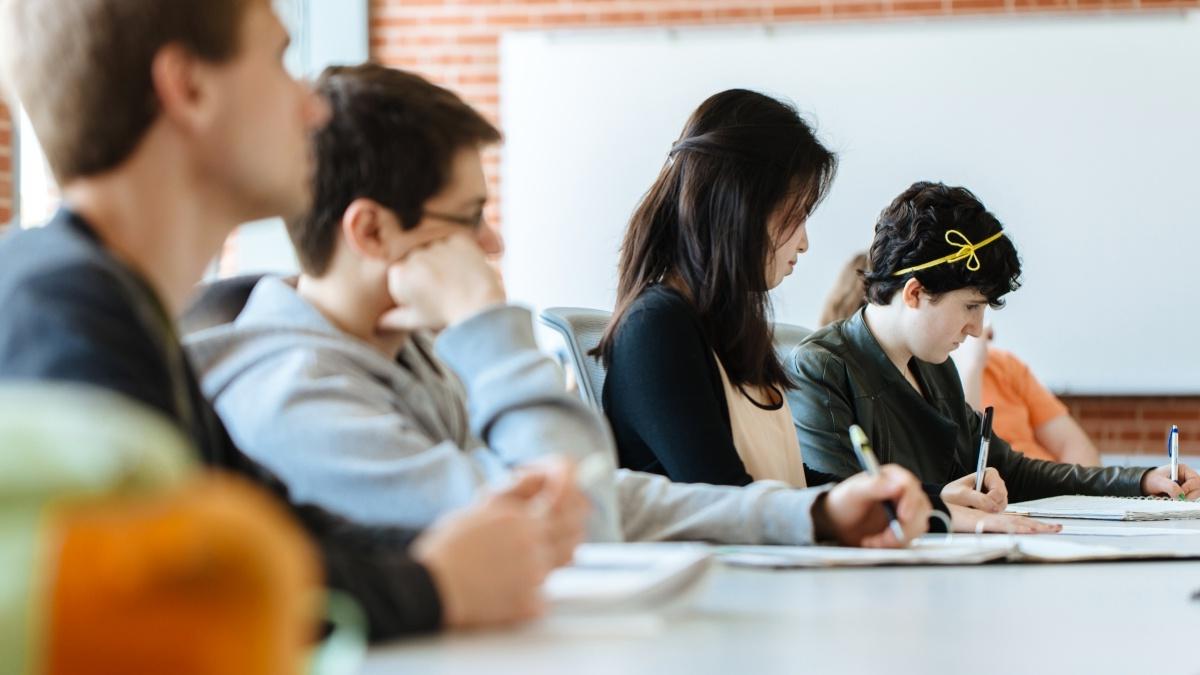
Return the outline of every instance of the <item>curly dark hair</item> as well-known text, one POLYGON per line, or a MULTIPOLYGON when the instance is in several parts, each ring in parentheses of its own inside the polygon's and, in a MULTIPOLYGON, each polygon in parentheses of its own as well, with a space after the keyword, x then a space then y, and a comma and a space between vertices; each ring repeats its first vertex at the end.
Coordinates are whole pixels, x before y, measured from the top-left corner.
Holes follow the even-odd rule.
POLYGON ((330 122, 314 136, 316 164, 312 205, 308 213, 286 223, 303 271, 318 277, 326 272, 333 256, 343 213, 356 198, 369 198, 394 211, 405 230, 416 227, 422 219, 423 204, 446 186, 455 154, 464 148, 499 142, 501 132, 455 94, 415 74, 372 63, 353 66, 331 66, 316 81, 315 91, 329 103, 332 113, 330 122))
POLYGON ((1013 242, 1007 234, 977 250, 978 270, 972 271, 965 259, 895 276, 898 271, 923 264, 957 252, 959 247, 947 241, 947 231, 956 230, 973 243, 982 242, 1004 229, 997 218, 966 188, 931 182, 917 182, 902 193, 881 213, 875 227, 874 239, 869 252, 870 270, 864 274, 867 298, 872 304, 888 304, 909 279, 915 277, 928 292, 936 298, 942 294, 965 288, 977 289, 994 309, 1003 306, 1003 296, 1020 288, 1021 263, 1013 242))

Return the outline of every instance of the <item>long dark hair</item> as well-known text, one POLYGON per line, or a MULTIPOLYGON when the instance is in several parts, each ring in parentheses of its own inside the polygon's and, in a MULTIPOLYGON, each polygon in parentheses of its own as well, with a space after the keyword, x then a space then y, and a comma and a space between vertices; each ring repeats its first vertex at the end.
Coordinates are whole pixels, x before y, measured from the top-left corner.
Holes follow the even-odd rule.
POLYGON ((812 130, 791 105, 752 91, 737 89, 720 92, 704 101, 689 119, 660 174, 632 216, 620 253, 618 297, 612 322, 595 351, 607 366, 610 362, 614 340, 628 306, 650 286, 668 280, 677 285, 697 311, 705 337, 715 351, 732 384, 785 387, 790 383, 774 351, 766 271, 767 261, 777 243, 787 239, 826 195, 836 171, 836 157, 817 140, 812 130), (788 212, 780 232, 768 232, 769 218, 782 208, 788 212))

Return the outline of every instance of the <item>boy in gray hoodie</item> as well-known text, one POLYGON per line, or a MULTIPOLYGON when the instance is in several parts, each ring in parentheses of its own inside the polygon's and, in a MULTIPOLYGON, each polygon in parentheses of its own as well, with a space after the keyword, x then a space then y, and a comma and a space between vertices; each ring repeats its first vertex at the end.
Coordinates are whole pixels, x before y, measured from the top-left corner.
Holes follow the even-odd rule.
POLYGON ((589 491, 596 507, 588 535, 593 540, 703 540, 731 543, 805 544, 827 539, 850 545, 896 546, 882 503, 894 499, 907 539, 925 532, 930 506, 915 478, 901 467, 887 466, 877 478, 860 474, 834 487, 798 490, 768 480, 743 487, 672 483, 662 476, 615 469, 615 448, 604 420, 564 390, 560 368, 536 349, 529 311, 507 304, 501 282, 486 258, 502 251, 501 239, 482 218, 487 195, 480 150, 499 140, 499 131, 452 93, 409 73, 372 65, 327 69, 316 86, 332 107, 332 121, 316 136, 317 167, 312 211, 287 225, 303 271, 297 282, 268 277, 258 283, 235 321, 193 334, 186 342, 204 387, 240 447, 287 481, 296 500, 314 502, 361 522, 420 525, 475 499, 484 485, 509 480, 510 469, 551 456, 601 457, 607 469, 589 491))

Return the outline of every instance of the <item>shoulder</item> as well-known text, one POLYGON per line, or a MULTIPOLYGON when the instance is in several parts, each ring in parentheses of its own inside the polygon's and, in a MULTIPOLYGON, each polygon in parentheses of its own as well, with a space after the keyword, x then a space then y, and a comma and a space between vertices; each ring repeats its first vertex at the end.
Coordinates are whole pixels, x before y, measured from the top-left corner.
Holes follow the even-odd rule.
POLYGON ((842 322, 838 321, 818 329, 808 336, 787 355, 784 366, 795 373, 810 372, 815 369, 824 370, 833 367, 844 371, 846 362, 849 357, 849 347, 841 328, 842 322))
POLYGON ((24 306, 31 309, 50 309, 68 316, 113 312, 128 314, 131 310, 121 300, 124 293, 120 267, 97 243, 63 225, 53 223, 42 228, 14 233, 0 241, 0 300, 8 311, 24 306))
POLYGON ((678 292, 660 285, 656 285, 646 290, 631 303, 621 318, 615 337, 617 349, 623 344, 629 346, 649 340, 660 343, 665 338, 679 339, 693 335, 696 340, 702 339, 702 331, 694 308, 678 292))
POLYGON ((1029 371, 1028 366, 1014 354, 1006 350, 993 347, 989 347, 987 353, 986 368, 997 371, 1007 377, 1019 377, 1027 375, 1029 371))

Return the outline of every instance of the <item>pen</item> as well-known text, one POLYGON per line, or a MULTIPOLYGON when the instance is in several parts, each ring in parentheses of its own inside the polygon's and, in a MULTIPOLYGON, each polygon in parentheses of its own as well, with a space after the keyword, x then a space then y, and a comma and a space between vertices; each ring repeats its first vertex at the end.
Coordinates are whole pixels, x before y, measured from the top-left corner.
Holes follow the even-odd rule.
MULTIPOLYGON (((873 477, 878 476, 880 472, 879 465, 865 433, 861 427, 856 424, 849 427, 849 432, 857 458, 863 471, 873 477)), ((891 501, 885 501, 883 505, 889 518, 889 527, 900 543, 906 543, 906 538, 897 517, 895 506, 891 501)))
POLYGON ((988 455, 992 433, 992 425, 994 410, 993 406, 989 406, 985 409, 983 426, 981 434, 977 463, 975 489, 977 492, 981 492, 983 487, 988 455))
POLYGON ((1179 430, 1177 425, 1172 425, 1169 432, 1168 439, 1168 450, 1170 465, 1171 480, 1178 484, 1179 435, 1179 430))

